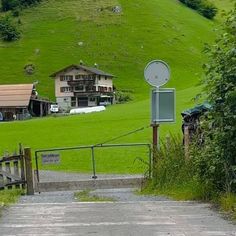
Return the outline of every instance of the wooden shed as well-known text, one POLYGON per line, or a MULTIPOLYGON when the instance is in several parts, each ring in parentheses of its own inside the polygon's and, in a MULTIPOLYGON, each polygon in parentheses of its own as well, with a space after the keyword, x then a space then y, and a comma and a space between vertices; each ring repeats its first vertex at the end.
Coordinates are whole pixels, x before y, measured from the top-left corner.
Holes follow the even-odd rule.
POLYGON ((45 116, 49 113, 50 105, 50 101, 48 100, 39 98, 34 84, 14 84, 12 85, 0 85, 0 112, 2 113, 3 119, 7 121, 16 119, 21 120, 29 118, 33 116, 45 116))

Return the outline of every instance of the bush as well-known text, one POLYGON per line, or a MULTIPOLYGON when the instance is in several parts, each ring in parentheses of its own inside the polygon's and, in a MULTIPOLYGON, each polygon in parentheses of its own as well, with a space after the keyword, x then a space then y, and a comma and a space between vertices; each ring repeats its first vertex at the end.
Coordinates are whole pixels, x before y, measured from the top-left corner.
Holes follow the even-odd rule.
POLYGON ((19 7, 21 5, 20 0, 1 0, 2 10, 2 11, 6 12, 7 11, 12 10, 19 7))
POLYGON ((224 26, 226 32, 219 36, 214 46, 205 48, 209 58, 209 63, 205 65, 206 75, 203 83, 208 100, 213 106, 212 110, 209 115, 207 120, 205 120, 201 128, 204 133, 204 145, 201 147, 196 147, 192 155, 195 160, 195 162, 198 178, 204 183, 213 187, 215 192, 229 192, 236 193, 236 109, 236 67, 235 65, 236 51, 235 47, 236 43, 236 32, 235 28, 236 22, 236 4, 234 9, 229 16, 224 26))
POLYGON ((12 17, 9 16, 11 15, 7 15, 5 16, 0 18, 0 38, 5 41, 12 41, 16 40, 20 38, 20 33, 18 29, 16 24, 14 24, 12 17))
POLYGON ((210 3, 206 1, 203 1, 200 6, 199 11, 203 16, 209 19, 213 19, 217 13, 218 10, 217 9, 214 5, 215 4, 210 3))
POLYGON ((150 186, 152 192, 163 195, 167 195, 179 200, 206 200, 210 198, 213 192, 209 189, 196 178, 195 174, 196 172, 194 164, 192 159, 186 159, 181 137, 172 136, 167 143, 162 142, 159 150, 156 157, 156 161, 153 160, 153 179, 151 183, 147 187, 144 191, 150 191, 150 186))
POLYGON ((178 0, 190 8, 195 10, 199 12, 200 14, 209 19, 213 19, 217 13, 217 9, 213 3, 209 2, 207 1, 209 0, 178 0))
POLYGON ((18 9, 18 11, 21 9, 37 3, 41 1, 39 0, 1 0, 2 10, 3 11, 5 12, 10 10, 14 10, 18 9))
POLYGON ((123 103, 128 102, 132 100, 132 96, 130 92, 125 90, 117 90, 115 93, 116 104, 117 103, 123 103))

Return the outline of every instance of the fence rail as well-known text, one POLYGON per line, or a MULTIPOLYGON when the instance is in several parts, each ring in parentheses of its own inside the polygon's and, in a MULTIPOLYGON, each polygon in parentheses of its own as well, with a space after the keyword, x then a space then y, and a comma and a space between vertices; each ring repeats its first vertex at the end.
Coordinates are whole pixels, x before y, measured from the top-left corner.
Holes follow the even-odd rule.
POLYGON ((33 183, 32 166, 31 157, 31 152, 30 148, 26 148, 23 150, 21 146, 20 144, 19 153, 20 154, 6 155, 0 158, 0 190, 4 190, 5 188, 10 189, 14 187, 17 189, 21 188, 24 189, 26 184, 27 188, 27 193, 28 195, 32 195, 34 194, 33 183))
POLYGON ((20 154, 18 155, 15 154, 10 156, 8 155, 4 156, 0 158, 0 188, 1 190, 6 188, 11 189, 12 189, 14 185, 16 189, 21 187, 24 188, 26 183, 25 178, 24 172, 25 167, 24 166, 23 155, 20 150, 20 154))
POLYGON ((104 144, 88 145, 84 146, 66 147, 57 148, 47 149, 40 149, 35 151, 35 157, 36 169, 35 173, 37 178, 37 182, 40 182, 39 175, 39 160, 38 162, 39 155, 40 153, 56 151, 66 151, 75 150, 90 149, 91 153, 92 173, 92 178, 95 179, 97 178, 96 173, 97 173, 96 168, 96 164, 95 149, 108 148, 113 148, 117 147, 121 148, 134 147, 140 147, 140 146, 149 148, 148 149, 148 153, 149 165, 148 174, 150 178, 151 176, 152 154, 152 147, 150 143, 127 143, 123 144, 104 144))

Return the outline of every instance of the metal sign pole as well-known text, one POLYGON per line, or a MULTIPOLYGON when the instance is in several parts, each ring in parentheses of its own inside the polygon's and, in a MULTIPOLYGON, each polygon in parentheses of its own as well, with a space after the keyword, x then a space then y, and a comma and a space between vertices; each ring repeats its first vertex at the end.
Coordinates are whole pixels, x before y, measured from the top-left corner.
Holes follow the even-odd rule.
POLYGON ((157 177, 156 176, 156 170, 155 172, 156 168, 155 168, 157 165, 157 161, 158 145, 158 132, 159 124, 155 123, 152 124, 153 132, 153 158, 152 156, 153 162, 153 178, 157 177))
MULTIPOLYGON (((157 175, 156 168, 157 164, 158 150, 159 146, 158 144, 159 140, 158 133, 159 124, 161 120, 160 117, 161 106, 160 105, 160 97, 159 88, 168 82, 170 78, 170 69, 168 65, 168 64, 163 61, 159 60, 154 60, 147 64, 147 65, 145 69, 144 70, 144 76, 147 83, 156 88, 155 90, 152 90, 151 100, 152 104, 152 123, 151 125, 153 129, 153 169, 153 176, 154 180, 156 179, 157 175)), ((163 106, 166 107, 166 104, 163 106)), ((165 110, 164 115, 166 112, 165 110)))

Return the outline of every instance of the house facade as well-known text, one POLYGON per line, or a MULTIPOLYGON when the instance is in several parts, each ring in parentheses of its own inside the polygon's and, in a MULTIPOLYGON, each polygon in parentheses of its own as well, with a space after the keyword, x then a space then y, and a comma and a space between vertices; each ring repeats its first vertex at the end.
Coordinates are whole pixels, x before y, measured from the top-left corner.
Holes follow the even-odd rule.
POLYGON ((55 79, 55 91, 56 101, 59 107, 64 110, 69 110, 70 108, 83 107, 90 107, 99 105, 103 105, 112 104, 114 99, 113 86, 113 80, 114 76, 98 69, 89 67, 82 65, 71 65, 58 71, 49 76, 55 79))

